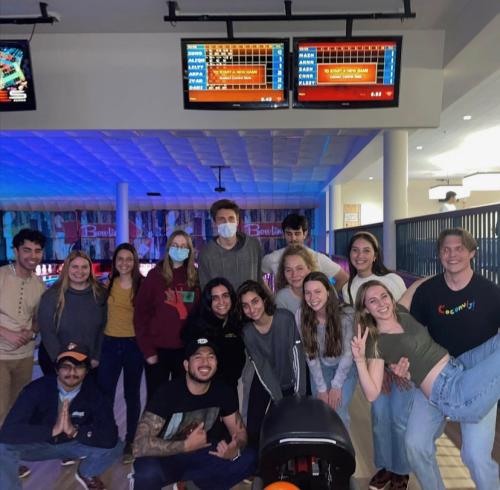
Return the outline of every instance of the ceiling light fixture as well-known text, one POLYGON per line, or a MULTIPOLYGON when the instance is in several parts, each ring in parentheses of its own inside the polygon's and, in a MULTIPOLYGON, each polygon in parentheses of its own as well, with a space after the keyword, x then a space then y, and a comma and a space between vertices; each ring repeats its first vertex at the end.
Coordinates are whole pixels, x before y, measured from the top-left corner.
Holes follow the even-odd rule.
POLYGON ((472 116, 470 115, 464 115, 463 118, 464 121, 468 121, 472 119, 472 116))
POLYGON ((500 190, 500 172, 479 172, 469 175, 465 176, 463 179, 463 185, 470 190, 479 191, 493 191, 500 190))
POLYGON ((469 189, 462 185, 450 185, 448 179, 438 179, 447 183, 445 184, 440 184, 429 188, 428 195, 429 199, 434 199, 438 200, 441 199, 445 199, 446 195, 449 191, 456 193, 456 198, 464 198, 470 196, 470 189, 469 189))
POLYGON ((423 150, 423 146, 422 145, 418 145, 417 147, 416 145, 416 150, 418 151, 423 150))
POLYGON ((222 170, 227 168, 231 168, 229 166, 219 165, 214 165, 216 166, 211 166, 211 168, 216 169, 218 169, 218 186, 214 188, 214 191, 217 192, 221 193, 226 191, 226 189, 222 184, 221 178, 222 176, 222 170))

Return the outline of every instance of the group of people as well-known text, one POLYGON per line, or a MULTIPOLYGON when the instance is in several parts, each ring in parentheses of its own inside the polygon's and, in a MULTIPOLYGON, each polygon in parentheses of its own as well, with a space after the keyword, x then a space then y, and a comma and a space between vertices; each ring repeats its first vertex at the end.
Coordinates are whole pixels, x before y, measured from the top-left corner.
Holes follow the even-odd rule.
POLYGON ((369 484, 370 489, 406 490, 410 472, 414 472, 424 490, 445 489, 436 460, 435 440, 443 431, 446 417, 462 423, 462 456, 479 490, 499 488, 498 467, 491 456, 500 386, 499 363, 500 288, 474 272, 471 265, 478 244, 465 229, 445 229, 439 236, 437 250, 444 272, 407 288, 401 277, 385 267, 377 238, 367 231, 354 234, 348 245, 349 275, 328 257, 305 246, 309 230, 306 217, 292 213, 281 223, 287 246, 262 257, 259 240, 238 231, 240 209, 232 200, 215 201, 210 210, 217 233, 197 255, 189 235, 178 229, 168 237, 164 258, 143 279, 134 247, 124 242, 114 250, 110 277, 104 285, 95 279, 90 258, 80 250, 69 253, 57 283, 46 291, 33 272, 43 257, 44 236, 35 230, 22 230, 13 240, 16 262, 0 269, 0 488, 21 488, 20 478, 30 472, 19 460, 61 459, 62 464, 73 464, 83 457, 74 476, 85 489, 104 489, 100 474, 121 455, 125 465, 135 460, 132 476, 136 490, 159 489, 170 483, 192 480, 202 489, 228 489, 255 472, 260 430, 266 412, 282 397, 311 394, 327 403, 350 429, 349 406, 358 381, 371 405, 375 473, 369 484), (127 423, 124 443, 120 442, 112 411, 117 384, 122 372, 127 423), (41 337, 38 359, 45 376, 31 382, 36 333, 41 337), (141 417, 140 384, 145 370, 147 402, 141 417))

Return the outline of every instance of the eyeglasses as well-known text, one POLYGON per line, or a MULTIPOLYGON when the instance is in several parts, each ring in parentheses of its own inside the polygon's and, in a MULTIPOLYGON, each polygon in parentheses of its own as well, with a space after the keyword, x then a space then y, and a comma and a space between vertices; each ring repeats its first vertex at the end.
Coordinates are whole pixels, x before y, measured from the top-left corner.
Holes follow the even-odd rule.
POLYGON ((76 365, 69 363, 63 363, 65 364, 61 364, 58 369, 61 370, 68 372, 72 371, 73 370, 78 371, 82 371, 86 369, 86 366, 83 364, 76 365))

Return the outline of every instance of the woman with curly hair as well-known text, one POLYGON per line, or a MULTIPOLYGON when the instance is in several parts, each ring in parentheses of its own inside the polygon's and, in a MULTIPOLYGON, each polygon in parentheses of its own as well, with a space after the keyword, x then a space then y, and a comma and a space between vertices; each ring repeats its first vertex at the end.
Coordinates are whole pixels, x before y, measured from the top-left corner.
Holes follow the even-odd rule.
POLYGON ((276 295, 275 300, 277 307, 287 309, 294 314, 300 308, 303 296, 303 282, 305 277, 312 271, 316 271, 318 267, 315 258, 304 246, 296 244, 292 244, 285 249, 279 263, 276 281, 276 295))

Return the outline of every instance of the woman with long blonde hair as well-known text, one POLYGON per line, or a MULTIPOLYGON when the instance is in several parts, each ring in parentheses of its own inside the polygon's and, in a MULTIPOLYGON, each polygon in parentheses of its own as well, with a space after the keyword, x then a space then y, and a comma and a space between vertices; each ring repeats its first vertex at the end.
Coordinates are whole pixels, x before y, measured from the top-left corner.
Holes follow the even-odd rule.
POLYGON ((38 311, 38 320, 42 341, 39 352, 39 362, 44 374, 54 373, 54 361, 62 349, 72 342, 87 348, 90 355, 92 369, 99 365, 104 326, 106 321, 106 291, 98 282, 94 274, 90 257, 84 251, 74 250, 65 259, 61 273, 56 283, 42 295, 38 311))
POLYGON ((305 277, 311 272, 316 271, 318 267, 315 259, 308 249, 301 245, 297 244, 292 244, 286 247, 280 260, 276 280, 276 294, 275 301, 277 307, 288 309, 293 315, 300 307, 303 296, 303 282, 305 277))
POLYGON ((190 310, 198 303, 200 294, 197 271, 194 265, 195 255, 191 238, 184 230, 175 230, 168 239, 164 258, 150 271, 143 282, 135 300, 134 323, 137 341, 146 361, 146 374, 148 401, 161 383, 184 374, 183 362, 184 352, 180 333, 190 310))

